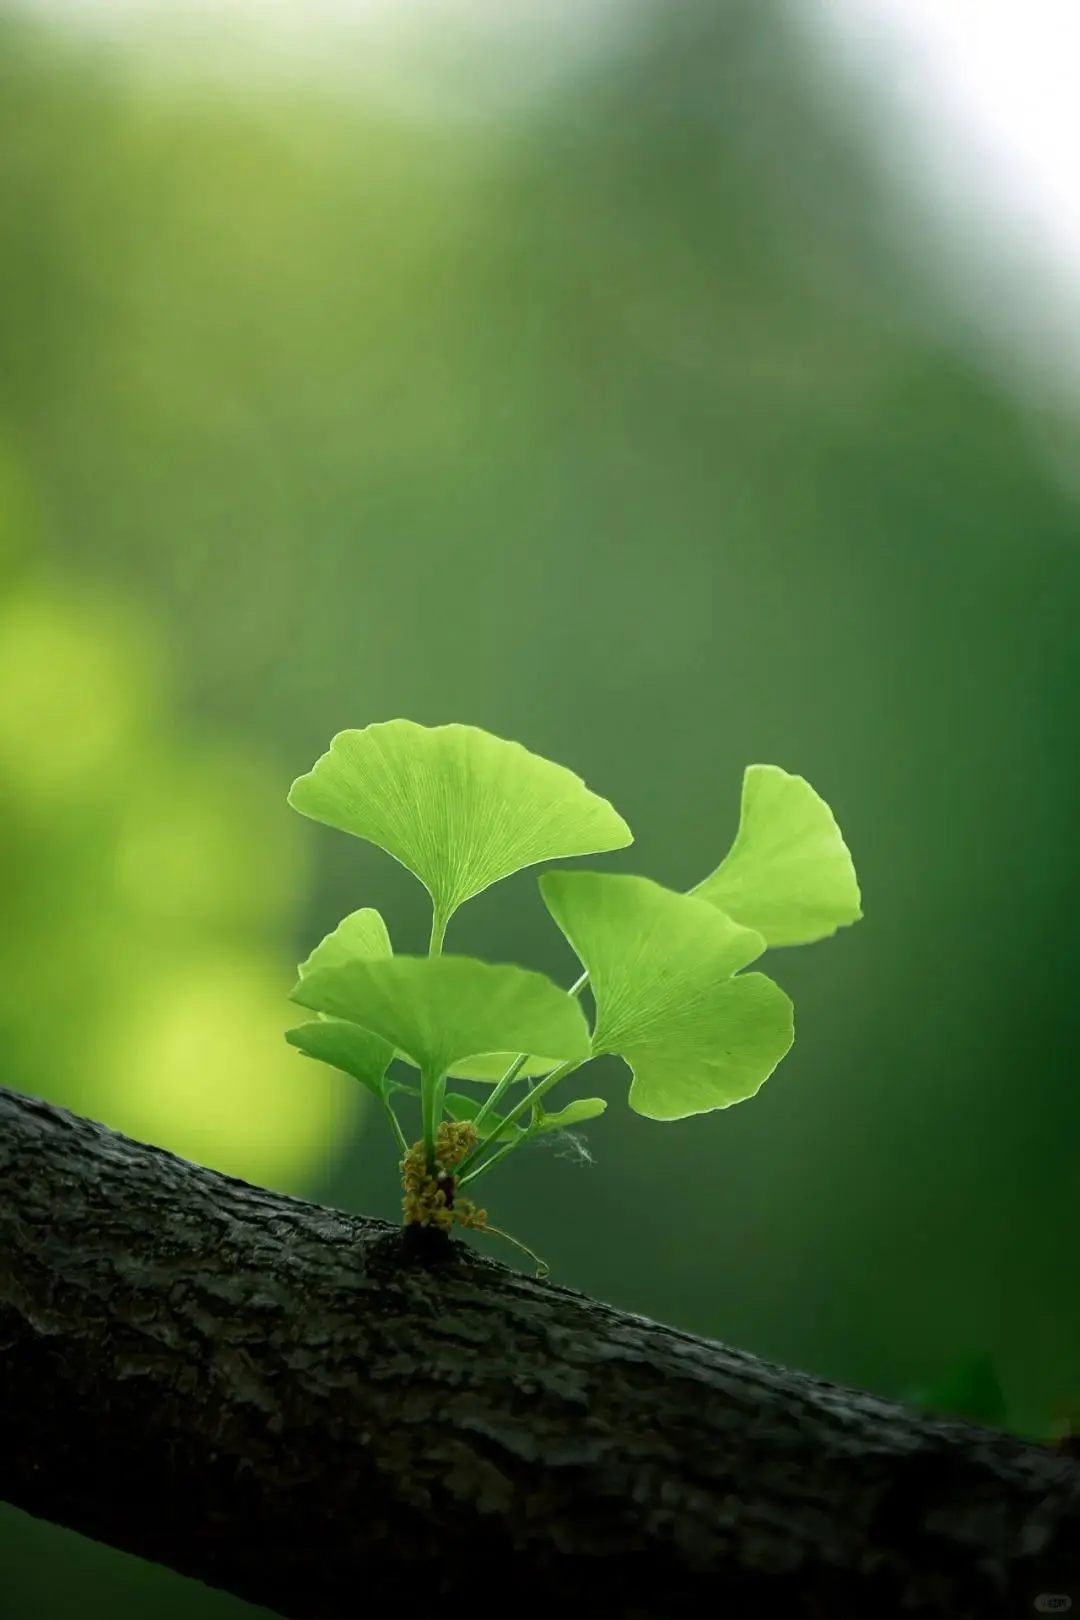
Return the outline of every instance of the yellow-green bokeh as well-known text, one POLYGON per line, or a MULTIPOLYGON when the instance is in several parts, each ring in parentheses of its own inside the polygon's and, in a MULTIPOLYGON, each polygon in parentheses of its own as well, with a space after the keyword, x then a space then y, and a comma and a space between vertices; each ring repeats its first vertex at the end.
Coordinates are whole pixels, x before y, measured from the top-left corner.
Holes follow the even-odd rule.
POLYGON ((293 977, 286 944, 302 894, 305 869, 300 840, 284 801, 283 785, 264 764, 233 743, 183 731, 170 700, 165 654, 151 617, 81 580, 35 569, 23 547, 23 566, 0 597, 0 854, 6 874, 0 923, 0 1019, 9 1065, 3 1081, 92 1116, 127 1134, 260 1184, 298 1191, 309 1190, 353 1138, 363 1104, 353 1082, 300 1059, 281 1037, 292 1020, 284 998, 293 977))

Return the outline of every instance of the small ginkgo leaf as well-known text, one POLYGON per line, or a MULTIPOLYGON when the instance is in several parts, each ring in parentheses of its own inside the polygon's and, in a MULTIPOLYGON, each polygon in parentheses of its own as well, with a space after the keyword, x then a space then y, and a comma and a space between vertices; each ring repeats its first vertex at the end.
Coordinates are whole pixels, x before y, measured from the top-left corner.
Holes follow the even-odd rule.
POLYGON ((339 964, 350 959, 380 959, 392 956, 392 948, 385 922, 379 912, 373 908, 364 908, 346 916, 333 931, 325 937, 298 969, 298 974, 302 978, 315 969, 339 964))
POLYGON ((462 903, 513 872, 538 862, 620 848, 633 841, 628 826, 606 800, 591 792, 574 772, 477 728, 458 724, 428 728, 403 718, 337 734, 311 771, 293 783, 288 803, 310 818, 361 837, 388 852, 417 876, 431 894, 436 916, 444 922, 462 903))
POLYGON ((533 1129, 539 1132, 563 1130, 599 1116, 607 1107, 607 1100, 596 1098, 586 1098, 573 1101, 557 1112, 549 1114, 541 1112, 541 1119, 533 1129))
MULTIPOLYGON (((516 1140, 525 1134, 522 1128, 513 1124, 507 1125, 500 1114, 488 1114, 480 1134, 483 1141, 491 1139, 503 1141, 516 1140)), ((451 1118, 456 1121, 472 1121, 482 1105, 478 1100, 459 1094, 448 1093, 445 1097, 444 1105, 451 1118)))
POLYGON ((695 897, 713 905, 737 922, 760 933, 769 946, 799 945, 824 939, 861 918, 861 897, 852 859, 830 807, 803 778, 773 765, 750 765, 744 773, 739 829, 732 847, 717 869, 690 892, 695 897))
POLYGON ((285 1040, 305 1054, 354 1077, 380 1098, 384 1092, 386 1071, 394 1055, 392 1045, 366 1029, 341 1020, 326 1018, 307 1023, 286 1031, 285 1040))
POLYGON ((793 1043, 792 1002, 772 981, 760 974, 732 977, 766 949, 763 938, 701 900, 675 893, 643 877, 554 871, 541 877, 540 887, 549 911, 588 971, 598 1014, 592 1052, 622 1055, 634 1074, 629 1103, 638 1113, 661 1121, 728 1107, 755 1094, 793 1043))
POLYGON ((563 1060, 585 1060, 589 1054, 589 1030, 578 1002, 541 974, 513 966, 493 965, 465 957, 399 957, 367 962, 354 960, 308 973, 294 988, 290 998, 309 1008, 359 1024, 388 1041, 429 1076, 443 1076, 453 1064, 480 1053, 504 1052, 516 1048, 545 1054, 549 1070, 563 1060))

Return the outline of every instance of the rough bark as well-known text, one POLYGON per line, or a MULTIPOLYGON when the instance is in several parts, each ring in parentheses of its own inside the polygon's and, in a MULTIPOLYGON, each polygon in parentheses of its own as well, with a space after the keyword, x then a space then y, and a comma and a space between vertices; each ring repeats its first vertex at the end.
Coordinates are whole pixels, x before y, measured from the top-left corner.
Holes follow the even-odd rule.
POLYGON ((903 1615, 979 1620, 1032 1615, 1039 1594, 1066 1593, 1080 1608, 1080 1465, 1050 1450, 842 1389, 516 1273, 452 1244, 425 1258, 406 1252, 399 1229, 246 1186, 44 1104, 0 1089, 0 1499, 300 1620, 414 1613, 505 1613, 509 1605, 617 1620, 665 1620, 692 1614, 874 1620, 903 1615))

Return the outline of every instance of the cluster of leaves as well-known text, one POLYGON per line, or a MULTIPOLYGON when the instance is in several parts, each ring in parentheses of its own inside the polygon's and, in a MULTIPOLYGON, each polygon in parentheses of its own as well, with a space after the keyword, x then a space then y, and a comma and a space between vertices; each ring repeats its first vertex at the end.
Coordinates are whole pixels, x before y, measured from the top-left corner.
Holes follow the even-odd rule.
MULTIPOLYGON (((526 1142, 598 1116, 607 1106, 602 1098, 580 1098, 549 1114, 542 1104, 551 1088, 593 1057, 616 1053, 631 1069, 630 1107, 652 1120, 673 1120, 730 1106, 755 1094, 793 1044, 793 1008, 786 994, 766 975, 743 971, 769 947, 818 941, 862 916, 852 860, 829 808, 804 779, 767 764, 745 770, 738 835, 721 864, 689 893, 677 893, 641 876, 550 870, 538 879, 543 900, 585 971, 568 992, 537 971, 441 953, 447 924, 460 905, 511 873, 537 863, 612 850, 631 844, 633 835, 619 814, 571 771, 477 728, 458 724, 429 728, 401 719, 339 733, 311 771, 293 783, 288 802, 305 816, 367 840, 391 854, 425 885, 434 907, 428 956, 395 956, 383 917, 370 907, 351 913, 303 962, 290 998, 319 1016, 286 1034, 294 1047, 355 1077, 379 1099, 403 1154, 422 1152, 427 1175, 452 1193, 526 1142), (468 1124, 471 1147, 454 1165, 450 1183, 436 1147, 445 1121, 468 1124), (423 1140, 411 1150, 393 1104, 398 1093, 419 1101, 423 1140), (495 1083, 486 1101, 447 1090, 448 1079, 495 1083), (389 1075, 395 1056, 419 1071, 418 1085, 389 1075), (591 1030, 577 997, 588 983, 596 1006, 591 1030), (516 1083, 520 1098, 498 1113, 516 1083)), ((414 1197, 406 1221, 433 1217, 414 1197)))

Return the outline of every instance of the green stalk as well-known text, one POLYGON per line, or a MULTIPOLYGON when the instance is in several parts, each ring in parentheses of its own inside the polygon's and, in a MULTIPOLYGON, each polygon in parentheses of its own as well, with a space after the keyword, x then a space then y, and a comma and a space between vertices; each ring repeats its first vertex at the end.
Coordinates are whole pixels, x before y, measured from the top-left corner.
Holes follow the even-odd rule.
POLYGON ((433 907, 433 914, 431 931, 429 943, 429 956, 434 957, 440 955, 448 920, 447 916, 438 909, 433 907))
MULTIPOLYGON (((528 1059, 528 1054, 520 1054, 514 1060, 499 1081, 471 1123, 478 1132, 494 1111, 528 1059)), ((567 993, 572 996, 579 995, 588 982, 588 972, 585 971, 567 993)))
POLYGON ((511 1064, 471 1122, 478 1133, 483 1125, 495 1110, 499 1102, 515 1079, 527 1060, 527 1054, 520 1054, 511 1064))
POLYGON ((389 1122, 403 1155, 408 1153, 410 1147, 388 1096, 384 1092, 382 1102, 389 1122))
MULTIPOLYGON (((505 1117, 503 1125, 513 1125, 540 1101, 541 1097, 560 1080, 581 1066, 584 1060, 567 1060, 550 1074, 539 1081, 505 1117)), ((480 1142, 462 1162, 455 1174, 462 1185, 465 1174, 483 1153, 493 1138, 489 1138, 486 1142, 480 1142)), ((528 1130, 515 1142, 507 1144, 507 1150, 522 1146, 530 1134, 528 1130)), ((474 1171, 466 1178, 471 1180, 479 1171, 474 1171)), ((504 1149, 496 1157, 504 1157, 504 1149)), ((486 1164, 480 1168, 489 1168, 486 1164)), ((472 1122, 475 1126, 476 1116, 472 1122)))
POLYGON ((421 1070, 421 1096, 422 1128, 426 1167, 429 1174, 434 1174, 435 1166, 435 1139, 439 1118, 436 1110, 437 1096, 439 1089, 438 1077, 421 1070))
MULTIPOLYGON (((458 1186, 461 1187, 472 1181, 489 1169, 511 1152, 524 1145, 525 1138, 505 1143, 499 1151, 464 1177, 458 1176, 457 1181, 458 1186)), ((531 1137, 531 1131, 526 1134, 531 1137)))
MULTIPOLYGON (((429 1174, 433 1174, 435 1169, 435 1140, 437 1131, 442 1121, 445 1092, 445 1075, 434 1077, 421 1072, 421 1090, 423 1133, 426 1166, 429 1174)), ((432 923, 429 944, 429 957, 440 956, 448 919, 447 914, 433 901, 432 923)))

